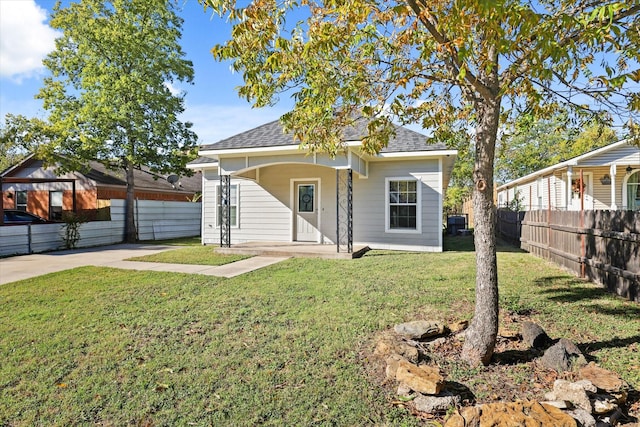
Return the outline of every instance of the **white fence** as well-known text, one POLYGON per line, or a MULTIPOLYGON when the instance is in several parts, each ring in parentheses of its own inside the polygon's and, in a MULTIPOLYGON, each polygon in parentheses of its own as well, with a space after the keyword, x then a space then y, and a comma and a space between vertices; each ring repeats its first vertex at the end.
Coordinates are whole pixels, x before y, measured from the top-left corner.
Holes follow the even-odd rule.
MULTIPOLYGON (((200 235, 201 227, 201 203, 185 202, 153 201, 140 200, 136 202, 135 213, 136 223, 139 240, 158 240, 196 236, 200 235)), ((64 249, 64 224, 39 224, 35 225, 7 226, 0 227, 0 256, 7 256, 41 252, 64 249)), ((111 221, 97 221, 85 223, 80 226, 80 238, 76 247, 86 247, 108 245, 122 242, 124 238, 125 216, 125 200, 111 200, 111 221)))

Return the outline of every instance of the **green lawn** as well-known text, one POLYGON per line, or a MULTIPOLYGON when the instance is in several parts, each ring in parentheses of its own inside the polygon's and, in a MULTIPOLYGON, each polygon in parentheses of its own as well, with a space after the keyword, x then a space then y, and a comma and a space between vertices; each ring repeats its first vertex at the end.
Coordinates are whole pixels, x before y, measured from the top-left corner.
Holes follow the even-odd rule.
POLYGON ((224 255, 215 253, 213 246, 191 246, 165 251, 150 255, 130 258, 127 261, 140 261, 166 263, 188 264, 207 265, 217 266, 249 258, 249 256, 239 255, 224 255))
MULTIPOLYGON (((369 380, 360 357, 364 345, 378 332, 399 322, 420 318, 451 320, 470 319, 473 310, 474 252, 465 251, 425 254, 371 251, 359 260, 292 259, 230 280, 206 276, 87 267, 0 286, 0 426, 58 425, 153 426, 196 425, 413 425, 419 422, 402 409, 392 407, 389 392, 369 380)), ((530 312, 552 337, 566 337, 575 341, 603 366, 617 371, 636 388, 640 388, 640 306, 609 295, 594 285, 577 280, 543 261, 521 252, 499 252, 501 302, 506 309, 530 312)), ((456 380, 456 371, 448 372, 450 380, 456 380)))

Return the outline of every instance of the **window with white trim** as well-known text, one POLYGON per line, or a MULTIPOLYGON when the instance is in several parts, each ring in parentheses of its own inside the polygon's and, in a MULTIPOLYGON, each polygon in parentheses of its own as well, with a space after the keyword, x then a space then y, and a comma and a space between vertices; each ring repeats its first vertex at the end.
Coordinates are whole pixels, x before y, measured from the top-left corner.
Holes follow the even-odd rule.
MULTIPOLYGON (((230 223, 231 227, 237 227, 238 221, 237 222, 238 208, 238 184, 230 185, 230 223)), ((222 208, 221 199, 221 192, 220 185, 216 185, 216 223, 219 228, 221 221, 222 208)))
POLYGON ((418 189, 418 181, 414 179, 405 179, 387 178, 386 183, 386 231, 393 231, 419 232, 421 212, 420 205, 420 195, 418 189))
POLYGON ((626 208, 629 210, 640 210, 640 171, 634 171, 627 180, 626 185, 626 189, 624 189, 626 197, 626 208))

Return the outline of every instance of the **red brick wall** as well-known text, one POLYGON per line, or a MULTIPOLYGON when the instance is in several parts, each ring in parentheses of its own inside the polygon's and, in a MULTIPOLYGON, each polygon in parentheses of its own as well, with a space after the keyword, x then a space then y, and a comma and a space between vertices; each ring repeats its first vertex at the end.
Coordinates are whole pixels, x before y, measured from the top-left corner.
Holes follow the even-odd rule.
MULTIPOLYGON (((98 211, 98 200, 126 199, 126 191, 115 189, 106 189, 102 188, 97 190, 76 190, 76 211, 91 220, 95 219, 98 211)), ((27 211, 44 218, 49 218, 49 190, 44 191, 29 191, 27 198, 27 211)), ((193 198, 193 193, 167 193, 147 191, 135 191, 135 198, 142 200, 179 201, 185 202, 193 198)), ((15 209, 15 194, 11 191, 5 191, 2 195, 3 205, 4 209, 15 209)), ((63 211, 73 211, 73 192, 70 190, 64 190, 63 195, 63 211)))
MULTIPOLYGON (((39 190, 37 191, 29 191, 27 197, 27 211, 44 218, 49 218, 49 190, 39 190)), ((89 217, 93 217, 97 208, 97 195, 95 190, 80 190, 76 192, 76 210, 79 212, 87 212, 89 217)), ((63 211, 73 211, 73 192, 70 190, 63 190, 63 211)), ((6 209, 15 209, 15 194, 11 191, 3 192, 3 207, 6 209), (11 198, 8 197, 11 193, 11 198)))

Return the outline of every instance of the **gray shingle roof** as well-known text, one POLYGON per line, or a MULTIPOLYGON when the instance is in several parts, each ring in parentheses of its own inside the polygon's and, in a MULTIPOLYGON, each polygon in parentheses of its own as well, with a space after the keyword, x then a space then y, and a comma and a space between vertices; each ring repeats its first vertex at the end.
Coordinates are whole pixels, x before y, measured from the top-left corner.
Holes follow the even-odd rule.
MULTIPOLYGON (((212 144, 200 146, 200 150, 221 150, 255 148, 287 146, 300 144, 290 133, 285 134, 280 121, 276 120, 212 144)), ((382 149, 381 153, 427 151, 443 150, 447 148, 444 143, 426 144, 427 136, 403 127, 395 125, 396 136, 390 140, 388 146, 382 149)), ((344 130, 345 141, 360 141, 366 134, 366 121, 358 120, 357 125, 344 130)))
POLYGON ((217 163, 217 160, 212 159, 212 158, 200 156, 192 161, 191 161, 186 165, 192 166, 204 164, 212 164, 217 163))
MULTIPOLYGON (((201 191, 202 184, 201 179, 201 175, 198 171, 192 177, 184 176, 180 176, 179 183, 175 187, 167 181, 165 177, 152 172, 147 167, 134 168, 134 177, 135 187, 161 191, 174 191, 196 192, 201 191)), ((83 176, 94 181, 99 185, 126 186, 126 179, 125 172, 120 169, 109 169, 103 163, 95 161, 89 161, 87 170, 79 171, 83 176)), ((44 163, 32 154, 20 162, 3 172, 0 176, 5 177, 14 177, 24 167, 44 168, 44 163)))

